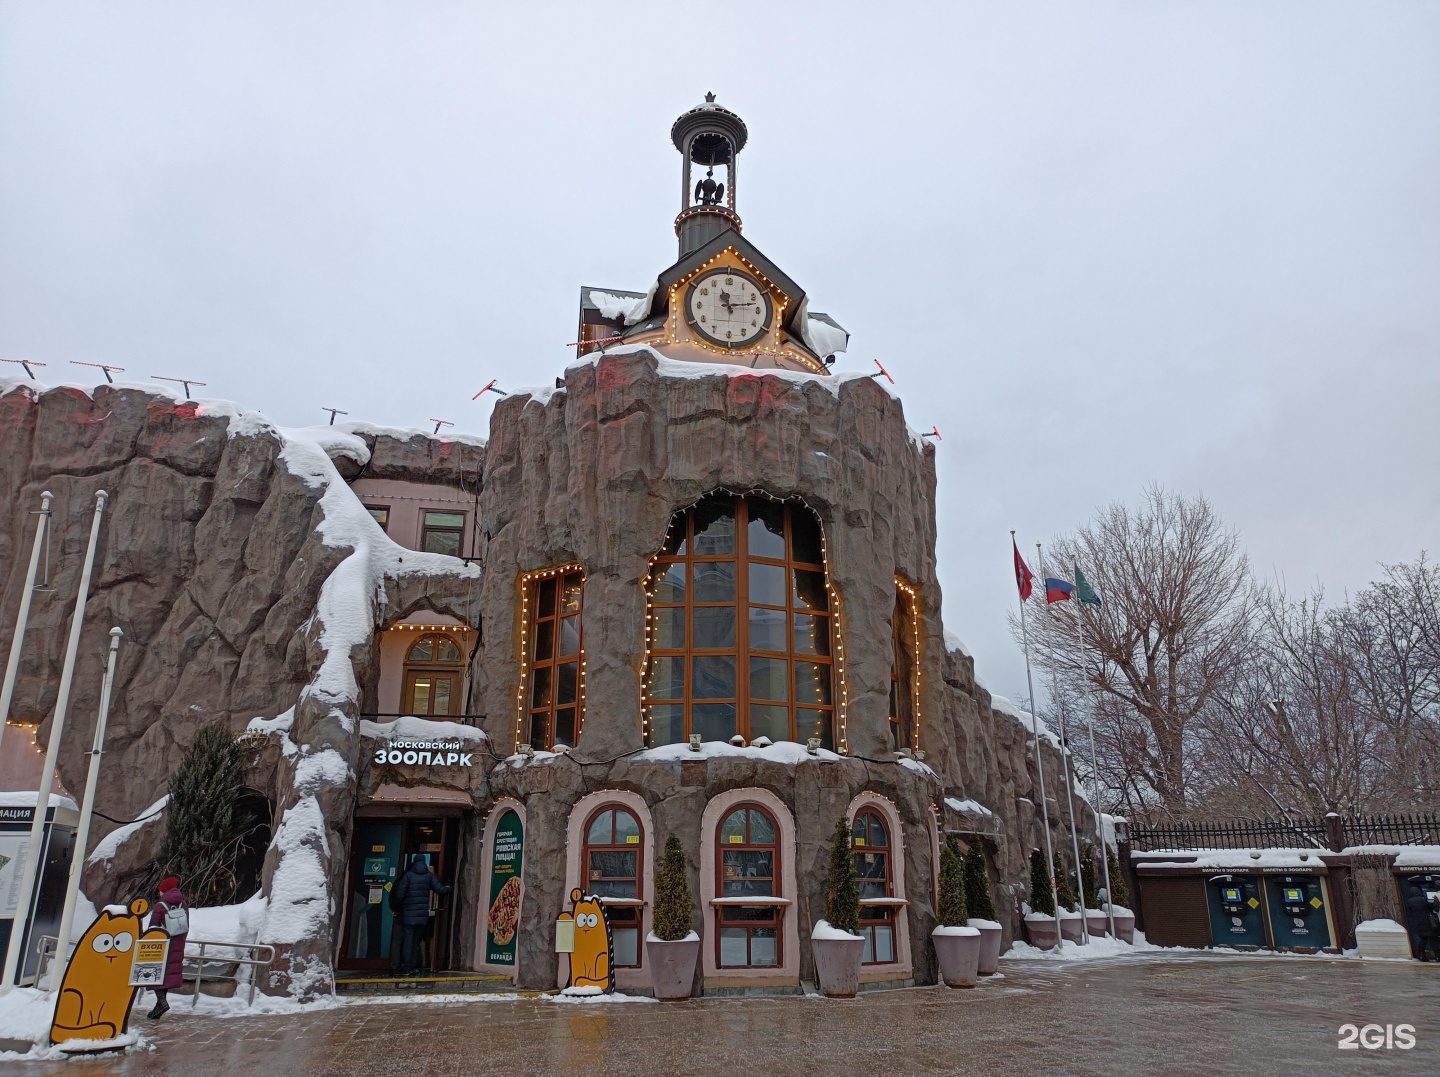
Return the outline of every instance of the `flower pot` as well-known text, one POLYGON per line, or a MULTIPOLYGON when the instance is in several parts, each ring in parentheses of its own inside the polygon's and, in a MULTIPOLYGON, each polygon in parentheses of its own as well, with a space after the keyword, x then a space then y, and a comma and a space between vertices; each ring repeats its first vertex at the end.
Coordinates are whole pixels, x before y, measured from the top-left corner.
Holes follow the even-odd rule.
POLYGON ((979 929, 981 938, 978 974, 982 976, 993 975, 998 969, 998 961, 1001 950, 1003 935, 1002 925, 995 921, 971 917, 968 921, 968 926, 979 929))
POLYGON ((1081 917, 1078 913, 1060 909, 1060 929, 1061 935, 1065 941, 1073 943, 1080 943, 1082 938, 1081 917))
POLYGON ((932 931, 932 942, 936 951, 941 978, 947 987, 966 988, 974 987, 977 981, 982 941, 981 929, 969 926, 940 926, 932 931))
POLYGON ((1057 924, 1054 918, 1043 914, 1031 913, 1025 916, 1025 931, 1030 945, 1042 950, 1051 950, 1056 946, 1059 940, 1059 933, 1057 924))
POLYGON ((817 980, 821 992, 829 998, 854 998, 858 990, 860 969, 864 946, 864 938, 832 927, 822 919, 812 929, 811 944, 817 980))
POLYGON ((1122 906, 1113 906, 1113 911, 1115 930, 1115 936, 1121 941, 1131 945, 1134 941, 1134 933, 1135 917, 1132 911, 1122 906))
POLYGON ((671 941, 661 940, 652 933, 646 938, 646 956, 650 971, 655 998, 662 1001, 688 999, 691 995, 700 946, 700 936, 693 930, 684 939, 671 941))
POLYGON ((1089 935, 1093 938, 1104 938, 1108 933, 1108 918, 1106 912, 1087 908, 1085 912, 1085 919, 1089 935))

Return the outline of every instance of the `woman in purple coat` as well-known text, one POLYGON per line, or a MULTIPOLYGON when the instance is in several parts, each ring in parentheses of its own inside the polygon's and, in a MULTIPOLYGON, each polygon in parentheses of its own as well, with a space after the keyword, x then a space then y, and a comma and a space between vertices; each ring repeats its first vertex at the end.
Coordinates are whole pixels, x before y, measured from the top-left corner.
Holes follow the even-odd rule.
POLYGON ((152 1020, 158 1020, 170 1009, 166 997, 169 990, 180 988, 183 983, 183 966, 186 936, 189 932, 188 909, 176 877, 170 876, 161 881, 158 888, 159 898, 152 912, 150 926, 162 928, 171 933, 164 982, 156 990, 157 1002, 147 1016, 152 1020))

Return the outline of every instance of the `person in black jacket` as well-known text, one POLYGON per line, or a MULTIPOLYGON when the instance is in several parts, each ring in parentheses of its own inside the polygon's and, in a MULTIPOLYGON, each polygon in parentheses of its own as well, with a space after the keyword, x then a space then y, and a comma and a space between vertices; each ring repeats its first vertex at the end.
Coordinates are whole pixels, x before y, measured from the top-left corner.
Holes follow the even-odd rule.
POLYGON ((410 867, 396 884, 392 898, 392 907, 402 927, 401 972, 405 976, 415 972, 415 948, 418 937, 428 927, 430 912, 429 896, 432 891, 441 895, 449 893, 452 888, 441 883, 430 870, 423 854, 416 854, 412 859, 410 867))
POLYGON ((1440 960, 1440 926, 1436 922, 1437 911, 1419 880, 1410 880, 1407 890, 1405 903, 1415 956, 1422 961, 1430 961, 1430 953, 1434 951, 1436 960, 1440 960))

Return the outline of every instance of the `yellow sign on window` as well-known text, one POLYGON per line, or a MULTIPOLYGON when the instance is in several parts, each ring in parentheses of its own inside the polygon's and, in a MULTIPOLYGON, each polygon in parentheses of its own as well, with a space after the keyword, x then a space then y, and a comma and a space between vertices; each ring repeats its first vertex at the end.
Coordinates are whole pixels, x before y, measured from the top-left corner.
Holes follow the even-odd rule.
POLYGON ((639 835, 626 835, 626 844, 638 844, 640 840, 639 835))
POLYGON ((729 843, 734 844, 743 844, 743 835, 730 835, 728 839, 729 843))

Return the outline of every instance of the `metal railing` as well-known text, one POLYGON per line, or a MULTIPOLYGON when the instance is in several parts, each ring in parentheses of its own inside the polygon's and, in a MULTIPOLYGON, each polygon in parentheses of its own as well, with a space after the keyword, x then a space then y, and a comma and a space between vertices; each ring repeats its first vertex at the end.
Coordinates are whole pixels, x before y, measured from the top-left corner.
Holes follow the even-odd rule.
POLYGON ((272 945, 223 942, 186 938, 185 975, 187 979, 193 967, 194 991, 191 1008, 198 1006, 202 980, 235 982, 237 986, 241 983, 240 972, 242 968, 250 968, 248 1005, 253 1005, 256 989, 256 969, 274 963, 275 949, 272 945), (209 952, 214 948, 242 952, 238 955, 223 956, 209 952), (213 967, 210 973, 206 973, 207 963, 213 967), (224 971, 233 966, 234 972, 224 971), (198 947, 198 954, 191 950, 198 947))

